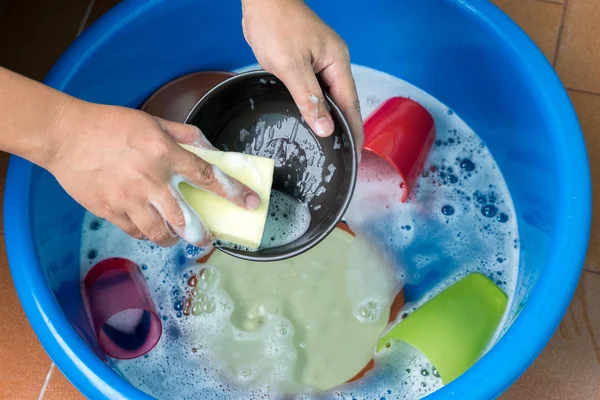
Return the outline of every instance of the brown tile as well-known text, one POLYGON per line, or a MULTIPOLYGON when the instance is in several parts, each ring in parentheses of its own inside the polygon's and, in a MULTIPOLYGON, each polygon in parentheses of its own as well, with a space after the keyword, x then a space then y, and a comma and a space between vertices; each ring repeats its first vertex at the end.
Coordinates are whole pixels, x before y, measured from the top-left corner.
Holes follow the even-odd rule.
POLYGON ((85 398, 63 375, 58 368, 54 367, 52 373, 51 377, 42 400, 81 400, 85 398))
POLYGON ((96 0, 90 14, 87 22, 87 26, 96 21, 98 18, 120 2, 120 0, 96 0))
POLYGON ((531 367, 499 400, 509 400, 538 399, 549 400, 591 400, 600 398, 600 306, 600 275, 596 273, 584 272, 576 293, 567 313, 548 345, 531 367))
POLYGON ((534 0, 493 0, 493 3, 505 12, 530 36, 551 62, 554 58, 561 19, 563 7, 559 4, 534 0))
MULTIPOLYGON (((585 136, 592 178, 592 185, 593 197, 597 199, 600 198, 600 112, 600 95, 582 93, 574 91, 568 92, 575 107, 585 136)), ((600 207, 595 203, 592 212, 592 225, 591 234, 585 268, 600 272, 600 207)))
POLYGON ((8 267, 4 242, 4 236, 0 234, 0 369, 0 399, 7 400, 21 400, 36 399, 39 393, 51 363, 30 326, 25 316, 15 291, 8 267))
POLYGON ((558 50, 556 69, 566 87, 600 93, 600 3, 596 0, 566 0, 566 13, 562 36, 558 50))
POLYGON ((69 45, 75 37, 90 0, 62 0, 58 1, 32 0, 27 2, 21 1, 0 1, 0 65, 34 79, 42 80, 60 55, 69 45))

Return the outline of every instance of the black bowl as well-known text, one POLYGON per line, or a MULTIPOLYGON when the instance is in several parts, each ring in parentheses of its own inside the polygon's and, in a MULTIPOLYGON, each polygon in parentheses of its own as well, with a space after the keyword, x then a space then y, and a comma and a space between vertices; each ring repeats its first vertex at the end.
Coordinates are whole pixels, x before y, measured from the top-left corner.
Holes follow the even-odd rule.
POLYGON ((273 75, 265 71, 251 71, 231 77, 214 87, 195 105, 188 115, 185 122, 199 127, 213 145, 220 150, 238 152, 268 157, 276 160, 272 189, 278 190, 294 197, 309 206, 311 221, 306 233, 295 241, 283 246, 261 249, 255 252, 245 251, 222 246, 218 246, 222 251, 236 257, 253 261, 276 261, 299 255, 316 245, 331 232, 342 218, 350 203, 356 181, 358 163, 355 145, 349 126, 342 113, 326 93, 325 97, 335 124, 333 136, 325 138, 318 137, 305 122, 285 85, 273 75))

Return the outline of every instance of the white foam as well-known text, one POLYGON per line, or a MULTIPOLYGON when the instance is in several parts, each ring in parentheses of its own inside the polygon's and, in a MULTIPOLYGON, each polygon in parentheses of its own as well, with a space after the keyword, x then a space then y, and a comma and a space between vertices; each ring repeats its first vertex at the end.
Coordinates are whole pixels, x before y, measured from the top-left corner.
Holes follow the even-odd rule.
POLYGON ((324 152, 319 143, 311 133, 305 122, 291 116, 287 116, 283 120, 277 118, 278 122, 272 125, 268 125, 265 118, 259 118, 251 129, 253 130, 252 141, 246 140, 248 131, 244 128, 240 133, 240 140, 245 144, 243 152, 273 159, 276 168, 289 167, 300 164, 304 166, 303 173, 297 172, 292 180, 296 182, 297 196, 306 202, 310 202, 319 186, 324 183, 323 168, 325 160, 324 152))
POLYGON ((324 177, 324 181, 327 183, 330 183, 336 170, 336 168, 333 164, 329 164, 327 168, 328 172, 328 175, 324 177))
POLYGON ((291 243, 301 237, 308 229, 311 219, 310 212, 307 205, 299 201, 291 196, 279 191, 272 190, 268 213, 260 249, 272 248, 282 246, 291 243))
POLYGON ((240 186, 235 183, 230 176, 226 175, 219 167, 213 164, 212 166, 213 172, 215 179, 223 189, 226 195, 230 198, 240 193, 240 186))
POLYGON ((179 205, 184 217, 185 227, 183 231, 177 227, 172 227, 179 236, 189 243, 197 244, 206 242, 212 235, 208 230, 197 213, 184 199, 179 189, 179 184, 184 183, 182 182, 195 186, 189 180, 182 175, 176 174, 171 179, 169 187, 171 192, 178 202, 179 205))
POLYGON ((437 371, 424 355, 408 344, 401 342, 393 342, 390 348, 383 349, 380 353, 375 356, 376 364, 375 369, 369 372, 359 381, 349 384, 343 390, 335 390, 328 393, 330 398, 339 399, 360 399, 415 400, 424 397, 443 386, 442 381, 437 371))
POLYGON ((242 129, 240 132, 240 140, 241 142, 245 142, 246 138, 248 137, 249 133, 246 129, 242 129))
POLYGON ((336 150, 340 149, 341 148, 341 144, 339 138, 339 136, 335 136, 334 139, 334 144, 333 149, 336 150))

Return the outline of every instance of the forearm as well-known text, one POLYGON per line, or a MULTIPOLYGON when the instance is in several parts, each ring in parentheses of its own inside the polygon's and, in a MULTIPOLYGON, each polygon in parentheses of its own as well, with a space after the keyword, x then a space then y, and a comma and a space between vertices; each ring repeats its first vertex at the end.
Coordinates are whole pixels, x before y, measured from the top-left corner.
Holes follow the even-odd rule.
POLYGON ((269 12, 269 8, 274 4, 287 4, 304 3, 304 0, 242 0, 242 8, 244 9, 248 7, 251 7, 262 8, 269 12))
POLYGON ((47 165, 65 138, 77 125, 79 110, 85 103, 49 87, 0 67, 0 112, 2 116, 0 120, 0 150, 15 154, 43 167, 47 165))

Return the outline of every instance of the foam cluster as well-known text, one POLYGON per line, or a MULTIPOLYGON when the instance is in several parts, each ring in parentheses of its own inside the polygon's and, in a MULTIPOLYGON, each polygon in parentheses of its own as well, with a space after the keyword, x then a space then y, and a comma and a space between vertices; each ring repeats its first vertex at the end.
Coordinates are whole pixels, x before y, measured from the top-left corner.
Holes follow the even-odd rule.
POLYGON ((311 220, 310 210, 307 205, 299 201, 295 198, 280 191, 272 190, 267 218, 260 248, 263 249, 282 246, 293 242, 302 236, 308 230, 311 220))

